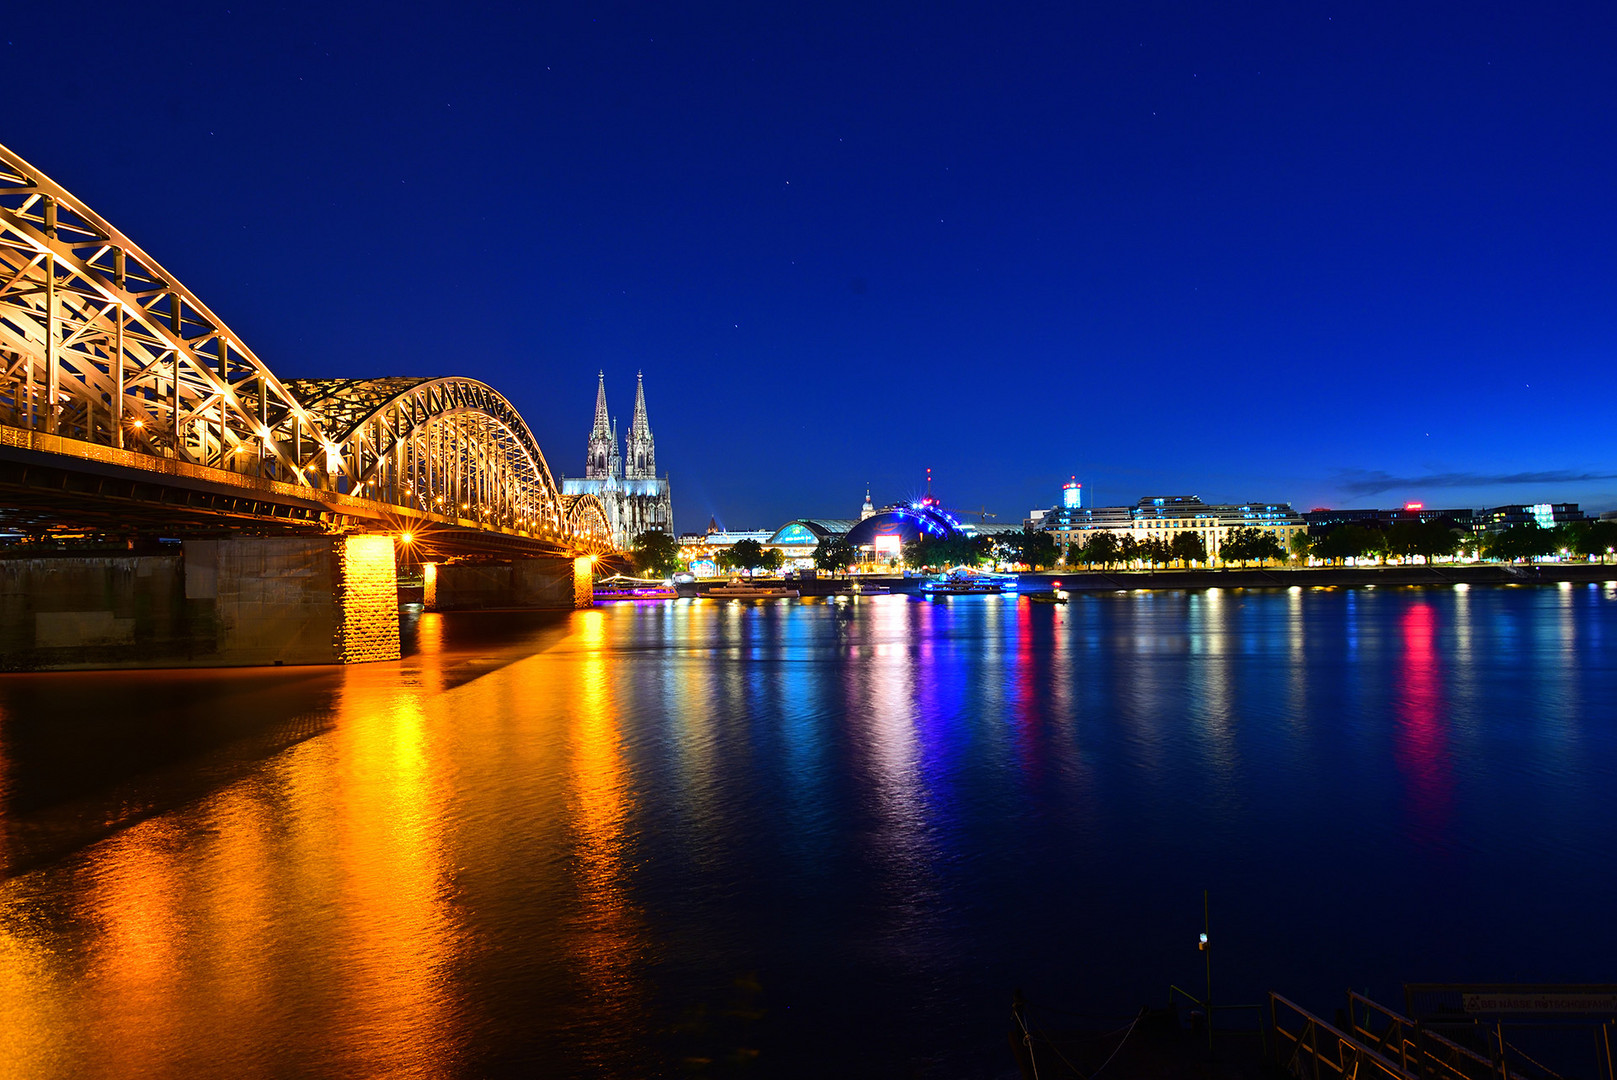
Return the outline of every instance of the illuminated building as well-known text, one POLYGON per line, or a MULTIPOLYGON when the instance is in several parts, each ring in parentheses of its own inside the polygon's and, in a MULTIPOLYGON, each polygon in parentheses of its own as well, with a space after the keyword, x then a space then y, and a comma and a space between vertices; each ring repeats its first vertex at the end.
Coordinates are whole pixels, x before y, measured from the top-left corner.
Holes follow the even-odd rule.
POLYGON ((631 546, 635 537, 645 531, 674 531, 669 477, 656 475, 654 441, 647 416, 642 377, 638 376, 634 413, 628 437, 626 458, 620 456, 616 423, 609 416, 602 372, 599 377, 594 423, 587 444, 585 477, 562 477, 563 495, 595 494, 604 505, 616 544, 623 549, 631 546))
POLYGON ((1345 524, 1367 525, 1384 528, 1394 524, 1443 520, 1452 521, 1456 527, 1469 530, 1482 528, 1482 523, 1471 509, 1452 509, 1426 508, 1420 503, 1409 503, 1402 507, 1387 509, 1352 509, 1340 510, 1325 508, 1316 508, 1302 514, 1311 532, 1325 533, 1338 526, 1345 524))
POLYGON ((788 564, 804 568, 813 566, 812 557, 820 542, 825 539, 846 534, 855 525, 854 521, 846 519, 809 519, 805 518, 786 523, 773 533, 764 543, 766 547, 779 549, 788 564))
POLYGON ((1553 528, 1561 524, 1585 520, 1585 516, 1577 503, 1563 504, 1520 504, 1496 507, 1480 511, 1478 515, 1482 520, 1485 529, 1490 532, 1499 531, 1518 525, 1535 524, 1542 528, 1553 528))
POLYGON ((1287 551, 1293 535, 1307 532, 1307 523, 1286 503, 1208 504, 1194 495, 1146 497, 1133 506, 1089 508, 1064 506, 1043 516, 1042 525, 1053 533, 1059 547, 1082 546, 1097 532, 1108 531, 1143 542, 1151 538, 1170 542, 1178 532, 1189 532, 1200 536, 1210 561, 1216 561, 1223 542, 1235 528, 1252 527, 1275 536, 1287 551))
POLYGON ((863 557, 879 563, 900 560, 903 544, 913 542, 922 536, 946 538, 975 531, 963 525, 938 506, 935 500, 928 498, 911 504, 895 504, 874 512, 857 523, 847 533, 847 539, 863 557))
POLYGON ((1516 504, 1479 510, 1463 508, 1427 508, 1420 502, 1410 502, 1399 508, 1383 509, 1336 509, 1318 508, 1302 514, 1311 531, 1323 534, 1340 525, 1353 524, 1385 529, 1398 524, 1414 522, 1449 521, 1454 528, 1471 533, 1492 533, 1519 525, 1533 524, 1543 528, 1553 528, 1562 524, 1585 520, 1586 516, 1577 503, 1557 504, 1516 504))

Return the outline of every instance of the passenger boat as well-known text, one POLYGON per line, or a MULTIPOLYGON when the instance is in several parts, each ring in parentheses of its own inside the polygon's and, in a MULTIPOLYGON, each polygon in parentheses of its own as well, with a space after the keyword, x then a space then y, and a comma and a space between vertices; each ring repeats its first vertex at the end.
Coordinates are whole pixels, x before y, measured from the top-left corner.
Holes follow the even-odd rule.
POLYGON ((860 582, 854 582, 850 588, 850 595, 857 596, 889 595, 893 590, 885 586, 867 584, 860 582))
POLYGON ((643 601, 673 599, 678 595, 673 585, 662 581, 635 578, 624 575, 613 575, 594 584, 593 593, 596 602, 611 601, 643 601))
POLYGON ((973 571, 965 568, 958 568, 941 577, 924 582, 920 587, 922 593, 928 595, 989 595, 1000 594, 1003 590, 1003 583, 997 576, 973 571))
POLYGON ((711 598, 722 599, 733 599, 799 598, 800 594, 798 590, 783 586, 763 585, 732 578, 727 584, 714 586, 701 595, 711 598))

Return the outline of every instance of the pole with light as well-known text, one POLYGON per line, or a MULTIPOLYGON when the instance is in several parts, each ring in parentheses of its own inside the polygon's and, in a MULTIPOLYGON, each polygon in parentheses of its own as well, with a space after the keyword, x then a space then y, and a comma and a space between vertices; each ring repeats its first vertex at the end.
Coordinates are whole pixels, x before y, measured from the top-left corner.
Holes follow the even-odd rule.
POLYGON ((1210 925, 1208 891, 1204 889, 1204 928, 1199 937, 1198 948, 1204 955, 1206 963, 1206 996, 1204 1000, 1209 1052, 1213 1050, 1213 1006, 1211 996, 1211 964, 1209 935, 1210 925))

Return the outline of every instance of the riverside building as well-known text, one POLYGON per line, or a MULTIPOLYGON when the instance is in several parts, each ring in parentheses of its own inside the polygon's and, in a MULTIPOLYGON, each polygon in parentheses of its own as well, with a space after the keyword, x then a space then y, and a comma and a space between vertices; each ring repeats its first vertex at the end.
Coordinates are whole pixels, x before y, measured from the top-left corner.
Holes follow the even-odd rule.
POLYGON ((1461 531, 1479 534, 1497 532, 1517 525, 1535 525, 1544 528, 1585 520, 1586 516, 1577 503, 1516 504, 1475 510, 1467 508, 1426 508, 1422 503, 1410 502, 1400 508, 1384 509, 1338 509, 1317 508, 1302 515, 1312 532, 1325 533, 1340 525, 1353 524, 1383 529, 1400 524, 1414 522, 1447 521, 1461 531))
POLYGON ((1211 561, 1217 561, 1224 541, 1235 528, 1252 527, 1274 535, 1287 551, 1293 536, 1307 532, 1306 522, 1288 503, 1208 504, 1195 495, 1145 497, 1133 506, 1087 508, 1068 504, 1042 515, 1043 526, 1052 532, 1059 547, 1081 546, 1100 530, 1133 537, 1139 543, 1151 538, 1170 542, 1179 531, 1199 534, 1211 561))

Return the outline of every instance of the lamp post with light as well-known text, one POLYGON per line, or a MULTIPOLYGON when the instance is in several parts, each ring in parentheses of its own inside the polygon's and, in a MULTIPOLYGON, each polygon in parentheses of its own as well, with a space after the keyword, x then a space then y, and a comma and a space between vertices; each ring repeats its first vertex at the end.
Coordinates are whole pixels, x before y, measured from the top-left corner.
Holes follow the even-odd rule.
POLYGON ((1208 1040, 1209 1054, 1213 1049, 1213 1007, 1211 995, 1211 965, 1209 936, 1210 924, 1208 891, 1204 889, 1204 930, 1199 934, 1198 948, 1204 955, 1206 966, 1206 995, 1204 1002, 1208 1040))

